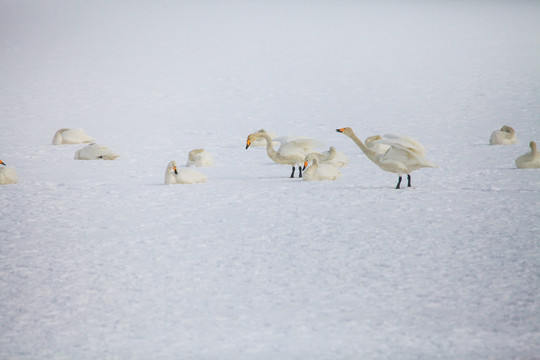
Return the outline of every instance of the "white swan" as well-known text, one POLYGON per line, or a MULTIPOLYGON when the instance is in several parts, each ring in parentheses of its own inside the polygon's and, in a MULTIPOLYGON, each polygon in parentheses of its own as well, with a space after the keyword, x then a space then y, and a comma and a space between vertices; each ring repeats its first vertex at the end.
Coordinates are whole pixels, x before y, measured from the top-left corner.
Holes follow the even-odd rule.
MULTIPOLYGON (((251 145, 249 146, 254 147, 266 147, 267 143, 266 139, 263 136, 252 141, 251 145)), ((268 135, 272 138, 272 146, 279 146, 281 142, 274 140, 278 137, 277 136, 274 132, 270 131, 266 131, 268 135)), ((265 131, 262 129, 258 130, 261 131, 265 131)))
POLYGON ((249 135, 246 142, 246 149, 248 149, 254 140, 261 138, 265 138, 267 143, 266 148, 268 156, 275 162, 279 164, 292 165, 292 172, 290 176, 292 178, 294 177, 295 167, 297 164, 299 171, 299 177, 302 177, 302 168, 306 155, 312 152, 314 148, 321 145, 318 141, 305 137, 281 137, 276 139, 281 144, 277 151, 273 148, 271 138, 265 130, 262 129, 249 135))
POLYGON ((319 160, 319 163, 327 163, 336 167, 342 167, 346 166, 349 162, 348 158, 344 154, 343 152, 336 150, 334 146, 330 146, 329 150, 321 153, 313 152, 307 155, 304 162, 303 170, 305 170, 309 162, 316 158, 319 160))
POLYGON ((211 153, 203 149, 197 149, 190 151, 186 165, 187 166, 205 167, 209 167, 213 165, 213 157, 211 153))
POLYGON ((374 151, 378 154, 381 155, 385 153, 390 147, 391 146, 378 141, 384 139, 379 135, 374 135, 365 139, 365 145, 370 149, 374 151))
POLYGON ((165 174, 165 178, 164 183, 168 185, 169 184, 186 184, 201 183, 206 182, 207 178, 205 175, 193 169, 185 168, 178 169, 176 161, 171 161, 168 165, 165 174))
POLYGON ((79 128, 80 129, 71 129, 63 128, 58 130, 55 134, 53 138, 52 144, 55 145, 67 144, 71 144, 88 143, 95 140, 95 139, 85 134, 84 130, 79 128))
POLYGON ((0 165, 3 165, 3 167, 0 167, 0 185, 10 184, 14 184, 18 182, 18 177, 16 172, 14 168, 8 167, 1 159, 0 161, 0 165))
POLYGON ((530 144, 531 151, 525 154, 518 157, 515 161, 516 167, 524 169, 533 168, 540 168, 540 155, 537 150, 537 146, 535 142, 531 140, 530 144))
POLYGON ((411 185, 411 178, 410 173, 421 168, 428 167, 437 167, 425 159, 425 149, 420 143, 406 136, 390 135, 385 135, 379 142, 391 146, 384 154, 379 154, 373 150, 365 146, 360 139, 356 136, 351 128, 346 127, 336 130, 351 138, 366 155, 371 160, 383 170, 390 172, 397 173, 399 177, 396 189, 400 188, 403 174, 407 174, 409 188, 411 185))
POLYGON ((83 148, 79 150, 75 153, 74 159, 79 160, 96 160, 100 159, 107 160, 113 160, 119 157, 119 155, 110 149, 105 146, 96 143, 92 143, 83 148))
POLYGON ((515 144, 517 140, 515 132, 513 128, 509 126, 503 125, 500 130, 496 130, 492 132, 491 136, 489 141, 491 145, 508 145, 515 144))
POLYGON ((319 163, 318 157, 313 157, 312 161, 312 165, 307 168, 304 172, 303 179, 305 181, 335 180, 341 176, 340 171, 334 166, 327 162, 319 163))

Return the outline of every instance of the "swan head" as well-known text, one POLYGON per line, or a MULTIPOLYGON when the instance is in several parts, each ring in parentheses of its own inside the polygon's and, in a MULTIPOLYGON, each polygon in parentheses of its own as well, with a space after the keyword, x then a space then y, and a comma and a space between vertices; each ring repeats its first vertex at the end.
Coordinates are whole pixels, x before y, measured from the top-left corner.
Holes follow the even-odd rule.
POLYGON ((515 132, 515 131, 512 127, 505 125, 501 127, 500 131, 506 132, 510 134, 514 134, 515 132))
POLYGON ((2 165, 7 166, 1 159, 0 161, 0 165, 2 165))
POLYGON ((245 149, 248 149, 250 145, 251 145, 253 141, 262 136, 264 135, 262 134, 266 134, 265 130, 261 129, 260 130, 256 132, 249 135, 248 136, 246 141, 246 145, 245 149))
MULTIPOLYGON (((529 145, 530 145, 531 150, 534 151, 537 149, 537 145, 535 141, 531 141, 529 145)), ((0 159, 0 163, 2 163, 1 161, 0 159)))
POLYGON ((168 165, 168 171, 175 174, 178 174, 177 168, 177 164, 176 161, 171 161, 168 165))
POLYGON ((348 136, 354 135, 354 134, 353 130, 349 127, 343 127, 345 128, 336 129, 336 131, 344 134, 348 136))

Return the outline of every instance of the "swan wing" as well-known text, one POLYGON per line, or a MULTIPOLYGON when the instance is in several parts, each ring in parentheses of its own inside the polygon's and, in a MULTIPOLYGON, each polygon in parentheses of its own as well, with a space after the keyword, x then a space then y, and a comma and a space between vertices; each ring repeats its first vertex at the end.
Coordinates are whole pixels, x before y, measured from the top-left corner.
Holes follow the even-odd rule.
POLYGON ((314 148, 322 147, 322 143, 314 139, 305 137, 287 136, 272 139, 281 143, 281 145, 277 151, 285 156, 292 153, 302 153, 306 155, 313 151, 314 148))
POLYGON ((421 157, 425 156, 425 148, 417 141, 407 136, 390 134, 385 134, 383 139, 377 141, 380 143, 389 145, 393 147, 400 148, 410 153, 414 153, 417 157, 421 157))

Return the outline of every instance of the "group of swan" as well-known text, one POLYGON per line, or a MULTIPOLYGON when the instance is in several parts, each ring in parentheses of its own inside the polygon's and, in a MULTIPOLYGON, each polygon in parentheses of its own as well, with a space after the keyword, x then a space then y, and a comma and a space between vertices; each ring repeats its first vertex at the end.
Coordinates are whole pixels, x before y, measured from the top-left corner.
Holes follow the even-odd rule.
MULTIPOLYGON (((531 151, 524 154, 515 159, 515 163, 516 167, 521 169, 525 169, 540 168, 540 156, 537 151, 537 147, 535 142, 531 141, 529 144, 531 151)), ((516 143, 517 141, 515 130, 509 126, 505 125, 499 130, 493 131, 488 142, 492 145, 511 145, 516 143)))
MULTIPOLYGON (((298 167, 299 177, 307 181, 334 180, 342 175, 338 168, 348 164, 348 160, 344 154, 331 146, 328 151, 320 153, 312 151, 321 145, 318 141, 305 137, 277 137, 273 134, 262 129, 256 132, 249 134, 246 143, 246 150, 251 146, 265 146, 268 155, 275 163, 293 166, 290 178, 294 178, 295 167, 298 167), (278 150, 273 148, 279 145, 278 150)), ((411 188, 411 173, 416 170, 428 167, 438 167, 425 158, 425 149, 419 142, 409 137, 400 135, 370 136, 363 143, 348 126, 335 130, 351 138, 367 157, 383 170, 399 174, 396 189, 400 188, 403 175, 407 175, 407 186, 411 188)), ((165 175, 165 184, 188 184, 205 182, 208 178, 203 174, 193 169, 183 168, 179 169, 175 160, 171 161, 167 167, 165 175)), ((96 159, 112 160, 118 158, 118 154, 104 146, 92 143, 76 152, 75 159, 89 160, 96 159)), ((53 145, 85 143, 92 142, 93 138, 85 134, 83 129, 70 129, 62 128, 55 133, 53 140, 53 145)), ((525 169, 540 168, 540 157, 535 141, 530 141, 530 147, 531 151, 518 157, 515 161, 515 167, 525 169)), ((189 153, 186 166, 204 167, 213 165, 213 155, 204 149, 195 149, 189 153)), ((505 125, 499 130, 494 131, 490 137, 490 144, 501 145, 509 145, 517 142, 514 129, 505 125)), ((17 183, 18 179, 16 171, 0 160, 0 185, 17 183)))
POLYGON ((14 168, 8 167, 1 159, 0 161, 0 165, 4 165, 0 167, 0 185, 10 184, 14 184, 18 182, 18 177, 16 172, 14 168))
POLYGON ((262 129, 254 133, 248 135, 246 143, 246 149, 248 149, 253 143, 262 138, 266 141, 266 150, 269 157, 276 163, 292 166, 292 171, 290 177, 294 178, 295 168, 297 165, 299 172, 299 177, 302 177, 302 167, 308 154, 313 152, 314 148, 322 146, 319 142, 313 139, 305 137, 298 137, 292 136, 276 138, 273 139, 264 129, 262 129), (281 143, 277 151, 273 147, 274 141, 281 143))
MULTIPOLYGON (((113 160, 119 157, 120 155, 105 146, 96 143, 92 143, 79 150, 75 154, 74 159, 79 160, 97 160, 101 159, 106 160, 113 160)), ((89 143, 95 140, 95 139, 85 133, 83 129, 79 128, 74 129, 62 128, 56 132, 53 138, 52 144, 55 145, 74 144, 89 143)))

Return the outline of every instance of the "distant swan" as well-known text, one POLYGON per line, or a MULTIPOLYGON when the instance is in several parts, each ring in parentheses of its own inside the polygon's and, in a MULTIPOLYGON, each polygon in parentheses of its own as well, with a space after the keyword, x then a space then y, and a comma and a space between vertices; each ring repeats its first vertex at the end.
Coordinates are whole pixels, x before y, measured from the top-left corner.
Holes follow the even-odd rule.
POLYGON ((105 146, 100 145, 95 143, 92 143, 81 149, 76 152, 74 159, 79 160, 96 160, 100 159, 107 160, 113 160, 119 157, 119 155, 110 149, 105 146))
POLYGON ((268 156, 275 162, 279 164, 292 165, 292 172, 290 176, 292 178, 294 177, 295 167, 297 164, 299 171, 299 177, 302 177, 302 165, 304 164, 305 156, 311 152, 313 152, 313 149, 321 145, 318 141, 305 137, 281 137, 276 139, 281 144, 277 151, 272 147, 272 139, 265 130, 262 129, 249 135, 246 142, 246 149, 249 148, 253 141, 262 137, 267 140, 266 148, 268 156))
POLYGON ((305 170, 309 162, 316 158, 319 160, 319 163, 327 163, 335 167, 342 167, 346 166, 349 162, 348 158, 344 154, 343 152, 336 150, 334 146, 330 146, 329 150, 321 153, 313 152, 307 155, 304 162, 303 170, 305 170))
POLYGON ((178 169, 176 161, 171 161, 168 165, 165 174, 165 178, 164 183, 168 185, 169 184, 186 184, 201 183, 206 182, 207 178, 205 175, 193 169, 186 168, 182 168, 178 169))
POLYGON ((411 185, 411 178, 410 173, 421 168, 428 167, 437 167, 425 159, 425 150, 423 146, 415 140, 406 136, 392 135, 385 135, 383 139, 377 140, 391 147, 383 154, 379 154, 373 150, 365 146, 360 139, 356 136, 351 128, 347 127, 335 130, 342 133, 351 138, 366 155, 371 160, 383 170, 390 172, 397 173, 399 177, 396 189, 400 188, 403 174, 407 174, 409 188, 411 185))
POLYGON ((341 176, 340 171, 334 166, 326 162, 320 164, 317 157, 313 157, 312 161, 312 165, 307 168, 304 172, 303 181, 308 181, 335 180, 341 176))
POLYGON ((509 126, 503 125, 500 130, 496 130, 492 132, 491 136, 489 141, 491 145, 508 145, 515 144, 517 140, 515 132, 513 128, 509 126))
POLYGON ((95 140, 95 139, 85 134, 83 129, 77 128, 79 129, 71 129, 63 128, 58 130, 55 134, 53 138, 52 144, 55 145, 67 144, 71 144, 88 143, 95 140))
POLYGON ((16 172, 14 168, 8 167, 1 159, 0 161, 0 165, 4 165, 0 168, 0 185, 10 184, 14 184, 18 182, 18 177, 16 172))
POLYGON ((540 155, 537 150, 537 146, 535 142, 531 140, 530 144, 531 151, 525 154, 518 157, 515 161, 517 168, 527 169, 528 168, 540 168, 540 155))
POLYGON ((190 151, 186 165, 187 166, 205 167, 209 167, 213 165, 213 157, 211 153, 203 149, 197 149, 190 151))

